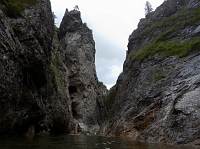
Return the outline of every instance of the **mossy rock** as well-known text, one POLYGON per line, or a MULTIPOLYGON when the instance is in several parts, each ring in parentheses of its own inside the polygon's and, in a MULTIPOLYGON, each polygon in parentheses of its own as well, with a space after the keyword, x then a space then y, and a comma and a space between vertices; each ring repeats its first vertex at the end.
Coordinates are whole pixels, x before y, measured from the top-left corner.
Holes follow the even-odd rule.
POLYGON ((60 57, 59 53, 53 53, 51 58, 50 69, 52 73, 54 78, 54 82, 58 92, 62 94, 66 91, 64 91, 65 89, 65 81, 63 73, 60 69, 61 66, 62 68, 63 63, 62 65, 61 55, 60 57))
POLYGON ((25 8, 36 4, 37 2, 37 0, 2 0, 0 3, 1 4, 3 4, 4 5, 3 10, 6 14, 7 16, 16 18, 17 17, 21 16, 21 14, 24 10, 25 8))
POLYGON ((183 37, 179 37, 179 31, 180 31, 185 28, 192 26, 198 26, 200 23, 200 8, 195 8, 197 9, 183 9, 179 11, 175 14, 169 17, 163 18, 157 21, 151 22, 148 24, 146 24, 146 28, 141 32, 138 38, 144 39, 142 38, 145 37, 153 37, 155 36, 155 32, 160 32, 160 34, 156 34, 156 38, 153 38, 151 42, 145 45, 140 49, 138 49, 135 53, 135 50, 129 54, 129 58, 132 60, 139 60, 141 61, 145 59, 153 56, 156 54, 158 54, 162 56, 175 56, 182 57, 186 56, 191 52, 197 50, 199 50, 200 44, 200 38, 198 37, 192 37, 188 39, 180 39, 183 37))
POLYGON ((146 58, 154 56, 155 54, 159 54, 164 57, 171 56, 185 57, 186 56, 190 53, 194 51, 199 50, 200 41, 200 37, 193 37, 193 38, 181 41, 172 40, 172 41, 153 42, 148 45, 147 44, 144 48, 140 49, 135 53, 130 53, 129 57, 130 57, 131 60, 139 60, 141 61, 145 59, 146 58))
POLYGON ((197 9, 182 9, 180 10, 175 14, 169 17, 165 17, 157 21, 149 22, 151 23, 147 24, 145 29, 140 34, 141 37, 152 36, 153 36, 155 31, 159 30, 162 31, 160 35, 156 40, 162 41, 167 40, 172 37, 169 36, 173 34, 172 33, 176 32, 188 26, 200 25, 200 8, 195 8, 197 9))
POLYGON ((154 73, 153 76, 153 81, 156 82, 166 78, 166 77, 163 71, 158 71, 154 73))
POLYGON ((117 90, 116 92, 116 88, 112 88, 109 92, 107 96, 105 96, 104 101, 104 105, 106 109, 107 113, 107 118, 109 119, 113 114, 113 110, 112 112, 113 109, 112 108, 115 101, 117 90))

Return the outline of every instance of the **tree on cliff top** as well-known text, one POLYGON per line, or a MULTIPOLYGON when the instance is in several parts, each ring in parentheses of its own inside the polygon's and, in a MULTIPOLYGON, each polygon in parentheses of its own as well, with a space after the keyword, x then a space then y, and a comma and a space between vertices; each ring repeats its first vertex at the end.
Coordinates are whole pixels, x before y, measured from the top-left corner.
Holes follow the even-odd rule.
POLYGON ((153 9, 151 3, 148 1, 146 1, 145 8, 145 14, 146 16, 153 11, 153 9))
POLYGON ((79 11, 79 9, 78 5, 75 5, 74 8, 74 10, 79 11))

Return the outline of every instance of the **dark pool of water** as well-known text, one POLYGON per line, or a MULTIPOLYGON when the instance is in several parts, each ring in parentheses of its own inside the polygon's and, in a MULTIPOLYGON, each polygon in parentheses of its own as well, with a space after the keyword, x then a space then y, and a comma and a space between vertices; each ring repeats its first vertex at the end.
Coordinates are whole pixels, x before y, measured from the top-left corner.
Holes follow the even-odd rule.
POLYGON ((61 136, 40 136, 36 137, 33 139, 28 139, 17 137, 0 137, 0 149, 192 149, 192 147, 180 146, 173 146, 150 144, 145 144, 137 143, 125 140, 118 138, 110 138, 95 136, 86 136, 82 135, 78 136, 68 135, 63 135, 61 136))

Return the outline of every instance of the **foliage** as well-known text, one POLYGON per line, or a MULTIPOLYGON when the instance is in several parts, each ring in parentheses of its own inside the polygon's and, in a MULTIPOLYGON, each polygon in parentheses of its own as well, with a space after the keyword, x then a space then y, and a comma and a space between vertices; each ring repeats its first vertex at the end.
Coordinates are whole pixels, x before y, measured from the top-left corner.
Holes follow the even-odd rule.
POLYGON ((178 33, 180 30, 185 28, 188 26, 195 26, 199 25, 200 21, 200 8, 195 8, 197 9, 184 9, 169 17, 165 17, 160 20, 147 24, 148 27, 145 28, 138 38, 141 39, 148 37, 155 37, 152 42, 144 46, 136 52, 135 51, 130 53, 129 56, 132 60, 143 60, 148 57, 152 56, 156 54, 160 54, 163 56, 176 56, 183 57, 195 50, 199 49, 200 42, 200 38, 198 37, 193 37, 189 39, 183 39, 181 41, 182 35, 178 33))
POLYGON ((169 17, 165 17, 159 20, 152 22, 152 21, 147 24, 145 29, 141 32, 140 36, 141 38, 147 36, 151 36, 153 37, 155 32, 157 31, 161 31, 161 33, 160 40, 164 40, 168 38, 166 37, 170 38, 171 33, 174 33, 188 26, 193 25, 199 25, 200 23, 200 8, 195 8, 197 9, 183 9, 178 12, 175 14, 169 17))
POLYGON ((200 43, 200 38, 198 37, 194 37, 192 38, 187 40, 181 41, 170 41, 154 42, 148 45, 141 49, 140 49, 135 53, 130 55, 131 57, 131 59, 139 60, 143 60, 148 57, 152 56, 158 53, 165 57, 166 56, 175 56, 182 57, 186 56, 191 52, 198 50, 200 43))
POLYGON ((115 87, 113 88, 111 88, 107 96, 105 96, 104 101, 104 106, 107 112, 107 118, 111 117, 113 113, 112 110, 116 95, 117 92, 115 87))
POLYGON ((116 94, 116 89, 111 89, 105 100, 105 104, 108 110, 109 109, 113 106, 112 105, 114 102, 116 94))
POLYGON ((157 72, 153 74, 153 78, 155 82, 159 81, 165 78, 166 77, 163 72, 159 71, 157 71, 157 72))
POLYGON ((28 6, 30 6, 36 4, 37 0, 1 0, 0 4, 3 4, 4 6, 3 10, 4 10, 6 14, 10 17, 16 17, 20 16, 22 11, 28 6))

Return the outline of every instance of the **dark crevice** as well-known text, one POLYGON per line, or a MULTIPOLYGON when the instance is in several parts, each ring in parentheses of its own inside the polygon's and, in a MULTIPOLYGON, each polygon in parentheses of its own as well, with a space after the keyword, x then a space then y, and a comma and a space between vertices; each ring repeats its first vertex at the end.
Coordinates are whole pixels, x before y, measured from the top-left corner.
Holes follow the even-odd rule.
POLYGON ((74 118, 79 119, 80 118, 80 114, 78 113, 78 109, 79 103, 77 102, 72 102, 71 106, 72 108, 72 114, 74 118))
POLYGON ((77 93, 77 87, 75 86, 69 86, 68 90, 69 88, 69 94, 71 95, 77 93))
POLYGON ((37 89, 37 90, 46 85, 47 81, 46 79, 44 67, 42 62, 40 61, 36 61, 31 64, 27 65, 28 66, 23 67, 23 82, 24 86, 25 86, 29 89, 37 89))

